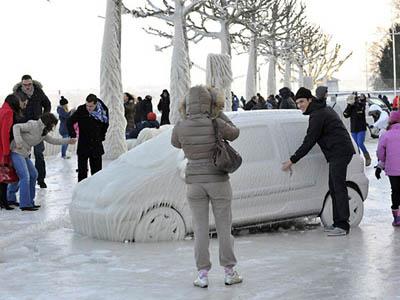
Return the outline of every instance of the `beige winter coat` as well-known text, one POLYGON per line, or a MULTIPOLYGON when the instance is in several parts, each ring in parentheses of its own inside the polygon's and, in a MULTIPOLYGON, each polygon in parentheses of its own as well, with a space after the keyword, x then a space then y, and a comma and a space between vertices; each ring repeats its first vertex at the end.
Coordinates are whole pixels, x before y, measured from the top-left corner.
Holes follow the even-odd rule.
POLYGON ((218 128, 222 138, 231 141, 235 140, 239 135, 239 131, 229 119, 226 115, 221 112, 224 102, 224 98, 216 94, 215 89, 204 87, 206 86, 195 86, 190 89, 189 93, 184 102, 181 110, 182 116, 184 119, 176 124, 173 130, 171 142, 174 147, 183 149, 185 156, 188 160, 186 171, 186 183, 202 183, 227 181, 229 178, 228 174, 217 169, 212 163, 211 158, 216 146, 215 141, 215 136, 211 116, 217 116, 218 128), (212 97, 214 104, 210 115, 210 104, 212 97))
POLYGON ((32 120, 25 123, 21 123, 13 125, 13 131, 14 139, 11 144, 10 148, 12 152, 17 153, 27 158, 31 153, 31 148, 37 145, 43 141, 43 140, 51 144, 58 145, 67 144, 70 140, 70 138, 55 138, 49 135, 43 136, 42 135, 45 126, 41 120, 32 120), (17 144, 21 146, 21 148, 16 147, 17 144))

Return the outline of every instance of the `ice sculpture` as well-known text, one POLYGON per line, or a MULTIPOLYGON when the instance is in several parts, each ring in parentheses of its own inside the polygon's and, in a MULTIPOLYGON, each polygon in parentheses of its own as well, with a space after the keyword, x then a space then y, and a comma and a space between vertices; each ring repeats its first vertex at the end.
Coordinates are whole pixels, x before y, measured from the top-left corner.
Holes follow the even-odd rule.
MULTIPOLYGON (((153 241, 181 239, 188 233, 192 232, 192 219, 186 199, 186 186, 184 180, 185 161, 183 152, 170 146, 171 126, 158 135, 122 155, 101 171, 79 183, 74 190, 70 211, 71 222, 76 232, 96 238, 117 241, 153 241)), ((328 166, 318 146, 314 147, 309 154, 294 166, 292 175, 281 171, 281 162, 287 159, 302 142, 307 126, 307 118, 296 110, 262 110, 245 112, 232 112, 226 113, 240 129, 240 137, 232 144, 243 156, 243 165, 230 177, 233 190, 232 210, 234 227, 246 226, 308 215, 316 216, 321 212, 325 199, 330 199, 328 193, 328 166)), ((350 223, 354 226, 361 221, 363 213, 363 199, 367 197, 368 180, 364 173, 363 162, 359 155, 355 155, 348 169, 348 176, 351 212, 350 223)), ((323 212, 323 222, 331 222, 329 210, 331 208, 329 200, 323 212)), ((210 217, 210 227, 214 228, 214 220, 210 217)))

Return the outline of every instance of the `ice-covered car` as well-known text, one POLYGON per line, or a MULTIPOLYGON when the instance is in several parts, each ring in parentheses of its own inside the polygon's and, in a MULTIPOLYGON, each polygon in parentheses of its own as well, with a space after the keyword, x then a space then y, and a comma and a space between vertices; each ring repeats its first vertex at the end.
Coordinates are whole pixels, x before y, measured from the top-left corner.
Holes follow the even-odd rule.
MULTIPOLYGON (((104 170, 79 183, 74 191, 70 211, 71 221, 76 232, 96 238, 117 241, 152 241, 182 239, 187 234, 192 232, 192 218, 186 198, 186 189, 184 179, 185 159, 182 151, 172 147, 170 143, 172 128, 133 149, 108 165, 104 170)), ((320 216, 323 223, 327 225, 332 224, 332 207, 328 187, 328 165, 318 145, 306 156, 294 166, 292 175, 281 170, 281 165, 301 144, 308 125, 308 118, 296 110, 269 110, 265 111, 235 112, 227 114, 240 129, 240 137, 232 144, 243 156, 243 164, 231 177, 233 192, 232 208, 234 228, 244 227, 305 216, 320 216)), ((350 218, 351 226, 358 226, 363 215, 363 202, 368 192, 368 180, 365 175, 363 161, 358 154, 354 156, 348 168, 347 180, 351 213, 350 218)), ((215 227, 212 216, 210 220, 211 230, 215 227)))

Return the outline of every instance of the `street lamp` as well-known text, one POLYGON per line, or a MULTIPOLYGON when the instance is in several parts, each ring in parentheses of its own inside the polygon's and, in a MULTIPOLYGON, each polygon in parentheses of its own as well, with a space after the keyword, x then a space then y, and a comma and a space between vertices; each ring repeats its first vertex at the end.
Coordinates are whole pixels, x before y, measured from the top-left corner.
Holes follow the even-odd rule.
POLYGON ((393 57, 393 69, 394 87, 394 97, 398 96, 397 95, 397 87, 396 82, 397 78, 396 69, 396 52, 395 41, 395 37, 396 35, 400 35, 400 33, 395 33, 395 26, 393 22, 392 25, 392 39, 393 57))

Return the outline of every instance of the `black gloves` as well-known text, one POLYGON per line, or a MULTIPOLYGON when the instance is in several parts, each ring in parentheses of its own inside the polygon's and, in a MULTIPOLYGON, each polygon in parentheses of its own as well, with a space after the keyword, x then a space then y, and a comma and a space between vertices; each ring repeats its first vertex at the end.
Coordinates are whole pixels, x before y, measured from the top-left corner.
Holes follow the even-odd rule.
POLYGON ((383 170, 379 167, 376 167, 375 174, 375 176, 378 180, 381 179, 381 175, 380 175, 382 171, 383 170))

